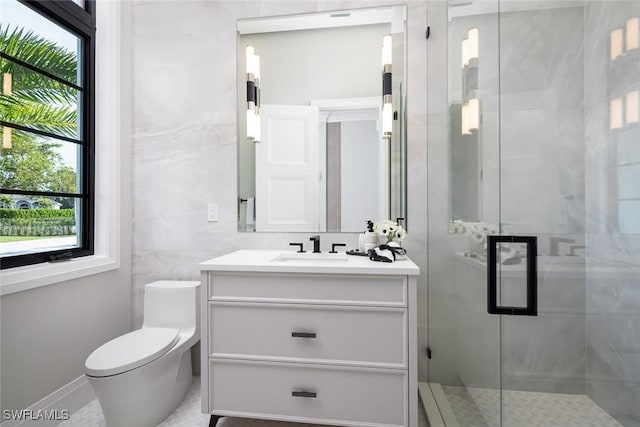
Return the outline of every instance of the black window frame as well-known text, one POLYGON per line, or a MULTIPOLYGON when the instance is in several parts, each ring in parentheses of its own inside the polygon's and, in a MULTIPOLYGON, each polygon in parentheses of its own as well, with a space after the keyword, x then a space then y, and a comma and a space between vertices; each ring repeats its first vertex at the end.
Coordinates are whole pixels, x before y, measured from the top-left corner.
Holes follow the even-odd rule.
MULTIPOLYGON (((0 188, 0 194, 13 194, 49 197, 53 196, 81 198, 82 204, 80 224, 76 224, 76 234, 80 236, 78 247, 6 256, 0 258, 0 269, 5 269, 54 261, 62 259, 94 255, 95 193, 95 73, 96 13, 95 0, 84 0, 84 8, 71 0, 16 0, 44 17, 72 33, 83 41, 80 52, 81 58, 82 88, 78 111, 82 113, 79 140, 74 142, 83 145, 81 168, 79 180, 81 192, 71 194, 42 191, 28 191, 0 188)), ((67 139, 59 136, 13 123, 0 120, 1 125, 58 139, 67 139)), ((0 51, 2 58, 24 66, 23 62, 0 51)), ((26 64, 27 68, 46 75, 47 71, 26 64)))

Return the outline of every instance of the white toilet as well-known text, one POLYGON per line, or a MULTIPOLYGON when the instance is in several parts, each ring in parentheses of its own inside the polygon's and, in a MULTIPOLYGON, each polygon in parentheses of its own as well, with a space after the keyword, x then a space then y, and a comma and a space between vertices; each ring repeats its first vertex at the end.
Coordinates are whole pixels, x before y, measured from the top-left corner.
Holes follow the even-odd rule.
POLYGON ((97 348, 85 361, 85 372, 95 392, 108 427, 149 427, 156 426, 172 413, 182 401, 192 381, 191 348, 199 339, 199 281, 158 281, 145 285, 144 304, 144 322, 142 328, 114 339, 97 348))

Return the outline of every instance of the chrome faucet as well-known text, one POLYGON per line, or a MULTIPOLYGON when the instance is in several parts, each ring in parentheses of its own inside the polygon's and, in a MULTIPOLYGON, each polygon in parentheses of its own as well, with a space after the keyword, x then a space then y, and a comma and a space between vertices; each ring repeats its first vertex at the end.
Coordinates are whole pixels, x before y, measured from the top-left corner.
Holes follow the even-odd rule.
POLYGON ((549 256, 559 256, 559 243, 574 243, 577 242, 573 239, 564 238, 556 237, 550 237, 550 243, 549 256))
POLYGON ((320 237, 319 235, 315 235, 310 238, 310 241, 313 241, 313 253, 320 253, 320 237))

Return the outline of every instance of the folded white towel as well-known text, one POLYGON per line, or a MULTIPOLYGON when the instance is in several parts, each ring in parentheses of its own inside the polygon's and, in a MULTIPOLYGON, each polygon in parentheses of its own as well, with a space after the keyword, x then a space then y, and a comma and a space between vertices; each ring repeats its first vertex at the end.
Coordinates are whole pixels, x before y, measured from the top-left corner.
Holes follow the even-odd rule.
POLYGON ((246 207, 245 224, 250 225, 256 224, 255 223, 255 199, 252 197, 248 197, 247 200, 246 207))

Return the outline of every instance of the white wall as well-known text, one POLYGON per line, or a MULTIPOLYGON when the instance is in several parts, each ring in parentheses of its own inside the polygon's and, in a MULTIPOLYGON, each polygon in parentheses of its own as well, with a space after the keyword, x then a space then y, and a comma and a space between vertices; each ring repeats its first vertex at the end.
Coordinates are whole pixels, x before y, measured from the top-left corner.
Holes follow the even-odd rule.
POLYGON ((0 302, 2 306, 2 323, 1 328, 2 350, 1 382, 2 392, 2 409, 24 409, 84 374, 84 362, 90 353, 105 342, 130 330, 130 287, 129 250, 122 250, 121 269, 109 272, 3 296, 0 302))
MULTIPOLYGON (((133 211, 133 323, 140 323, 142 312, 142 285, 154 279, 199 279, 197 262, 241 248, 288 248, 288 242, 308 240, 309 235, 290 233, 237 233, 237 120, 236 19, 362 7, 362 1, 280 1, 211 1, 165 2, 137 1, 133 3, 133 70, 134 90, 133 157, 133 197, 136 202, 133 211), (206 202, 219 202, 219 223, 206 223, 206 202)), ((426 2, 408 1, 408 177, 409 235, 406 245, 410 255, 422 269, 419 306, 425 309, 426 237, 426 200, 424 193, 426 182, 426 2)), ((321 245, 324 251, 334 242, 344 242, 353 248, 357 243, 357 233, 327 234, 322 235, 321 245)), ((366 3, 371 6, 397 4, 393 1, 376 0, 366 3)), ((422 308, 419 321, 425 323, 426 313, 422 308)), ((421 364, 424 369, 424 357, 421 351, 421 364)))

